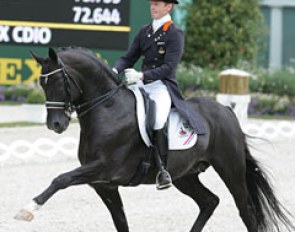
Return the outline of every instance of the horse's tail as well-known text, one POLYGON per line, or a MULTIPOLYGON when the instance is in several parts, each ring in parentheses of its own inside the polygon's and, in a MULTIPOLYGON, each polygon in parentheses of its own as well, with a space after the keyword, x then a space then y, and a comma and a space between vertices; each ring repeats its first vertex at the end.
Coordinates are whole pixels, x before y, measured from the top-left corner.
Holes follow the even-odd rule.
POLYGON ((246 169, 247 186, 253 202, 256 213, 257 222, 259 231, 280 231, 280 221, 288 231, 295 231, 295 227, 292 224, 288 216, 292 216, 280 203, 276 197, 273 189, 265 173, 260 166, 257 160, 254 159, 249 150, 248 146, 246 146, 246 163, 247 171, 246 169))

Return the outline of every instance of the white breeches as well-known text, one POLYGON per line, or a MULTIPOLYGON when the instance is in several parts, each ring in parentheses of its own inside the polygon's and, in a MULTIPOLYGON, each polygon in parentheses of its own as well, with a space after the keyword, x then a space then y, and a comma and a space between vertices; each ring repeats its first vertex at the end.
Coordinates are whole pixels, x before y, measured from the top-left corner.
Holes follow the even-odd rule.
POLYGON ((143 85, 143 83, 139 81, 138 85, 144 89, 149 95, 150 98, 155 101, 156 108, 155 117, 156 115, 154 129, 158 130, 163 128, 167 120, 171 107, 172 101, 171 103, 171 98, 167 89, 166 85, 160 80, 153 82, 149 84, 143 85))

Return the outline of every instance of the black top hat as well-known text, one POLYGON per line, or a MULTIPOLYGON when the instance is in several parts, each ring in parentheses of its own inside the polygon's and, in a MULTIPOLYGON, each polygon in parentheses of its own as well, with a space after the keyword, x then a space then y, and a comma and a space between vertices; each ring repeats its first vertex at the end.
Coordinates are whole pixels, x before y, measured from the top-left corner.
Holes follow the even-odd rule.
POLYGON ((168 3, 172 3, 176 4, 180 3, 176 0, 153 0, 156 1, 160 1, 168 3))

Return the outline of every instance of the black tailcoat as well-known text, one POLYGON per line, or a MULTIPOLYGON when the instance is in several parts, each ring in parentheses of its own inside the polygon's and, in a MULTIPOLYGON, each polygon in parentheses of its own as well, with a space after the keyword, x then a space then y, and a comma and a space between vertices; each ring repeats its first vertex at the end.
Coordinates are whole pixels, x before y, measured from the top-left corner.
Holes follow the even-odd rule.
POLYGON ((183 32, 176 26, 172 23, 169 27, 168 24, 163 26, 154 33, 151 24, 142 27, 129 48, 127 53, 116 62, 115 67, 118 71, 120 73, 128 68, 132 68, 141 55, 143 60, 142 65, 142 69, 144 76, 144 83, 147 84, 156 80, 162 80, 165 85, 166 85, 172 100, 172 104, 180 114, 182 116, 187 120, 195 131, 199 134, 204 134, 205 130, 201 119, 194 111, 190 109, 187 103, 182 96, 179 89, 176 79, 176 68, 182 56, 184 47, 184 39, 183 32))

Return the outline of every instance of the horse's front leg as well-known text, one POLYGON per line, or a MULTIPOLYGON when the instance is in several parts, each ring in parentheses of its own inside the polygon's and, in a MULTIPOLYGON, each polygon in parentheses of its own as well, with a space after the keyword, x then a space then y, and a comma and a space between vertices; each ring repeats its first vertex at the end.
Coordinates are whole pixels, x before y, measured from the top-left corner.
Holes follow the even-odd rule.
POLYGON ((58 191, 66 188, 70 186, 84 184, 89 184, 95 181, 103 181, 107 179, 102 174, 103 172, 101 166, 102 166, 99 162, 95 161, 84 165, 69 172, 60 175, 54 179, 48 188, 35 198, 27 205, 22 209, 20 211, 15 217, 15 219, 20 220, 31 221, 34 217, 33 212, 40 209, 46 202, 48 200, 58 191))
POLYGON ((91 184, 91 185, 95 190, 97 193, 101 198, 107 207, 112 216, 112 218, 118 232, 129 232, 129 229, 128 224, 124 210, 122 201, 119 193, 118 188, 114 188, 110 189, 104 187, 99 184, 91 184))

